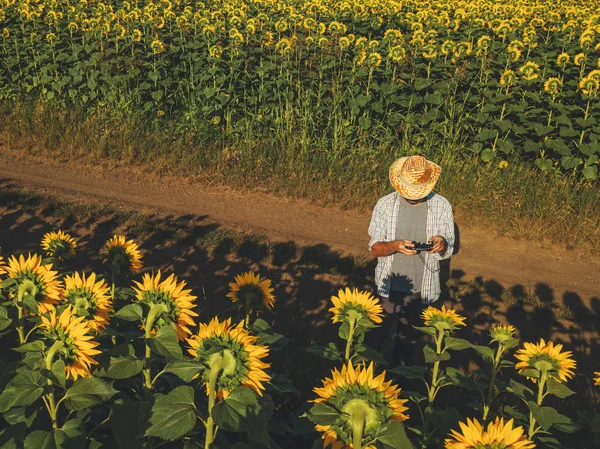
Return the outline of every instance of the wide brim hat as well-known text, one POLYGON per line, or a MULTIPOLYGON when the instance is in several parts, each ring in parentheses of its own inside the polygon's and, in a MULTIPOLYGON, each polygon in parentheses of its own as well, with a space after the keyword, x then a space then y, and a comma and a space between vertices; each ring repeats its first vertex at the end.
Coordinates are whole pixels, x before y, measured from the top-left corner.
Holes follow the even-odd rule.
POLYGON ((392 185, 397 192, 403 197, 410 200, 417 200, 426 197, 433 189, 441 173, 441 167, 422 156, 410 156, 399 158, 391 164, 389 172, 389 178, 392 185))

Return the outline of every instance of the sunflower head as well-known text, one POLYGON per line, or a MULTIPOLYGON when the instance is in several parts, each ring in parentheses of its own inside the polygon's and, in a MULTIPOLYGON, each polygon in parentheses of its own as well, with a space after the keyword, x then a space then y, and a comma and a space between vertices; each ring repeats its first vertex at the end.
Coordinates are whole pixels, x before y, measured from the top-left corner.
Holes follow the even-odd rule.
POLYGON ((570 57, 568 54, 568 53, 563 52, 557 56, 557 65, 558 65, 564 68, 568 63, 570 59, 570 57))
POLYGON ((592 96, 596 95, 600 87, 600 82, 596 79, 592 77, 587 76, 587 77, 581 79, 579 83, 579 88, 583 94, 592 96))
POLYGON ((451 332, 455 330, 460 326, 466 326, 464 322, 466 318, 459 315, 452 309, 446 309, 443 304, 441 309, 430 306, 422 312, 421 317, 424 321, 425 326, 429 327, 433 327, 440 331, 451 332))
POLYGON ((48 312, 58 301, 62 292, 58 278, 57 279, 58 272, 52 270, 52 264, 42 265, 42 256, 34 254, 35 255, 28 254, 26 259, 22 254, 18 258, 12 255, 1 269, 7 276, 9 295, 14 304, 20 307, 25 307, 31 312, 35 312, 36 307, 40 314, 48 312))
POLYGON ((74 239, 68 234, 60 230, 47 233, 42 237, 41 245, 47 256, 56 259, 61 259, 71 257, 75 255, 76 243, 74 239))
POLYGON ((597 386, 600 386, 600 372, 595 372, 594 374, 595 376, 594 380, 594 384, 597 386))
POLYGON ((352 290, 347 288, 338 290, 338 296, 332 296, 331 300, 334 306, 328 310, 333 313, 332 323, 344 323, 346 325, 353 321, 355 325, 359 336, 362 329, 374 327, 382 322, 383 310, 378 299, 374 297, 371 293, 364 291, 359 291, 356 287, 352 290))
POLYGON ((58 342, 62 343, 57 352, 54 360, 59 358, 63 360, 65 365, 65 372, 66 376, 75 380, 80 377, 87 377, 91 376, 90 370, 91 366, 98 363, 93 357, 101 352, 95 348, 100 344, 93 340, 93 336, 90 333, 91 329, 84 320, 84 317, 75 317, 71 306, 68 306, 58 317, 56 309, 51 309, 48 316, 41 316, 41 321, 40 328, 44 339, 49 347, 58 342))
POLYGON ((240 274, 235 277, 235 282, 229 283, 230 291, 226 296, 234 303, 239 302, 241 307, 245 306, 248 311, 272 310, 274 306, 275 298, 273 294, 274 289, 271 286, 271 280, 267 279, 260 280, 260 274, 248 271, 244 273, 240 274))
POLYGON ((574 57, 573 61, 576 66, 581 66, 585 60, 586 58, 584 53, 579 53, 574 57))
POLYGON ((495 325, 491 327, 489 333, 492 341, 498 342, 503 344, 513 340, 515 340, 515 328, 511 325, 495 325))
POLYGON ((377 67, 381 65, 382 61, 382 55, 377 52, 372 52, 367 55, 367 60, 366 58, 367 64, 371 67, 377 67))
MULTIPOLYGON (((233 326, 230 319, 221 322, 215 317, 207 324, 200 323, 198 334, 194 335, 186 340, 189 346, 188 351, 192 356, 204 366, 201 381, 205 383, 208 389, 211 373, 217 375, 214 392, 221 399, 227 397, 232 390, 240 386, 245 386, 252 389, 261 395, 264 388, 263 382, 269 382, 270 376, 263 370, 271 366, 263 361, 269 354, 268 346, 256 345, 258 337, 249 335, 248 331, 243 328, 243 323, 233 326)), ((214 393, 208 390, 207 394, 214 393)))
POLYGON ((87 321, 90 328, 97 332, 106 327, 109 323, 109 315, 113 310, 111 297, 109 293, 109 288, 105 281, 96 279, 96 274, 93 273, 87 277, 84 272, 80 274, 76 272, 72 275, 66 276, 64 280, 64 287, 63 298, 67 304, 72 307, 73 315, 83 317, 87 321))
POLYGON ((173 274, 161 281, 161 274, 160 269, 156 275, 144 274, 141 282, 134 281, 135 287, 132 289, 135 291, 137 299, 149 306, 150 310, 154 310, 158 311, 152 321, 150 332, 154 332, 160 327, 174 323, 176 329, 177 337, 180 341, 192 333, 188 327, 196 325, 193 318, 199 315, 193 310, 196 306, 195 302, 198 297, 191 295, 191 289, 185 289, 186 285, 185 281, 178 282, 177 277, 173 274))
POLYGON ((515 73, 513 70, 507 69, 502 74, 499 81, 500 85, 508 87, 516 84, 517 80, 515 73))
POLYGON ((519 426, 514 426, 514 419, 505 422, 503 418, 496 417, 495 421, 489 423, 486 429, 475 419, 472 420, 468 418, 466 424, 461 422, 459 424, 461 431, 452 430, 445 442, 445 449, 467 449, 471 448, 492 449, 535 449, 535 443, 527 439, 526 434, 523 428, 519 426))
POLYGON ((341 371, 334 369, 330 378, 322 379, 322 386, 313 389, 318 397, 311 401, 318 405, 323 404, 332 410, 341 412, 335 422, 319 423, 318 414, 307 415, 316 425, 316 430, 323 433, 324 447, 331 445, 335 448, 343 448, 352 447, 353 437, 353 428, 363 424, 363 447, 370 447, 367 442, 372 441, 380 428, 391 422, 401 422, 408 419, 406 405, 407 400, 399 399, 400 388, 385 380, 386 372, 375 376, 372 362, 368 367, 358 365, 354 368, 350 362, 343 366, 341 371))
POLYGON ((103 262, 109 264, 117 273, 122 272, 138 273, 142 267, 141 254, 138 245, 132 240, 126 240, 125 236, 121 235, 115 235, 105 243, 105 245, 100 254, 104 256, 103 262))
POLYGON ((532 61, 528 61, 519 68, 519 72, 524 80, 531 81, 537 79, 540 75, 540 65, 532 61))
POLYGON ((560 78, 554 77, 550 77, 545 81, 544 86, 544 91, 551 95, 557 95, 560 91, 562 87, 562 82, 560 78))
POLYGON ((403 61, 406 57, 406 51, 401 45, 397 45, 392 47, 391 47, 388 55, 389 59, 390 59, 395 62, 399 62, 403 61))
POLYGON ((554 379, 560 382, 565 382, 573 376, 576 363, 572 356, 572 351, 566 351, 562 352, 562 344, 555 345, 552 341, 545 342, 542 338, 538 344, 525 342, 523 348, 518 351, 515 356, 519 361, 515 366, 519 373, 528 372, 537 372, 536 378, 526 376, 535 382, 537 378, 545 377, 554 379))

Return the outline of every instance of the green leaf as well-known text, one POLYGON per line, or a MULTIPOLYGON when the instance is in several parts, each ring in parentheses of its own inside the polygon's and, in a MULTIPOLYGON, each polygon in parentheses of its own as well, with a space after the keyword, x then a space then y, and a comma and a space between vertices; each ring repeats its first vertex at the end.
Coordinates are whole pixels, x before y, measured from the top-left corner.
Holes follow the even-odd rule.
POLYGON ((0 413, 4 413, 13 407, 20 406, 26 406, 31 404, 41 396, 43 392, 43 387, 45 380, 40 374, 34 371, 27 370, 19 373, 12 379, 8 383, 0 395, 0 413))
POLYGON ((169 325, 160 328, 154 337, 146 339, 148 345, 154 353, 160 355, 169 360, 180 360, 183 358, 183 354, 173 326, 169 325))
POLYGON ((356 346, 356 351, 358 356, 361 360, 368 361, 372 361, 382 365, 387 365, 387 362, 382 354, 367 344, 361 343, 356 346))
POLYGON ((202 370, 202 366, 198 362, 194 361, 180 360, 182 361, 174 361, 169 363, 164 369, 165 373, 171 373, 175 375, 185 382, 189 382, 202 370))
POLYGON ((425 371, 426 373, 426 368, 422 366, 399 366, 387 371, 393 373, 400 375, 402 377, 409 379, 424 379, 425 371))
MULTIPOLYGON (((7 328, 11 325, 12 321, 8 316, 8 311, 6 307, 2 306, 0 306, 0 331, 1 331, 7 328)), ((0 298, 2 297, 1 292, 0 290, 0 298)))
POLYGON ((547 393, 554 395, 562 399, 575 394, 575 392, 568 388, 566 385, 551 378, 547 381, 546 385, 547 389, 547 393))
POLYGON ((517 421, 523 423, 527 423, 528 421, 528 417, 524 414, 514 409, 513 407, 506 405, 503 410, 508 415, 513 418, 517 421))
POLYGON ((157 394, 155 403, 152 408, 152 414, 150 418, 150 425, 145 434, 147 436, 154 436, 166 440, 174 440, 183 436, 195 426, 196 420, 196 408, 194 402, 194 389, 189 386, 179 386, 167 394, 157 394))
POLYGON ((553 424, 553 428, 565 433, 573 433, 579 429, 579 426, 570 418, 562 414, 558 414, 553 424))
POLYGON ((40 371, 42 375, 51 381, 55 385, 65 388, 66 382, 65 365, 63 359, 57 359, 52 365, 52 369, 51 371, 43 367, 40 371))
POLYGON ((306 417, 312 422, 316 424, 325 425, 333 425, 339 420, 340 416, 340 412, 328 405, 323 403, 319 403, 314 406, 307 412, 306 417))
POLYGON ((45 348, 45 346, 43 342, 39 340, 36 340, 36 341, 24 344, 18 347, 12 349, 18 352, 43 352, 45 348))
POLYGON ((125 379, 137 375, 143 368, 143 361, 132 357, 110 357, 110 362, 107 369, 101 368, 95 371, 95 375, 112 379, 125 379))
POLYGON ((519 372, 519 375, 530 378, 534 379, 538 379, 540 378, 540 374, 539 370, 532 368, 519 372))
POLYGON ((26 407, 14 407, 9 410, 2 415, 4 419, 8 424, 13 425, 17 425, 20 423, 25 423, 28 428, 31 426, 41 408, 37 404, 33 404, 26 407))
POLYGON ((428 335, 435 336, 437 332, 435 328, 433 327, 428 326, 426 327, 421 327, 413 326, 413 328, 428 335))
POLYGON ((66 406, 69 410, 76 411, 84 409, 103 402, 111 398, 117 391, 113 389, 112 385, 99 378, 95 377, 79 378, 65 393, 63 399, 66 406))
POLYGON ((149 421, 152 411, 151 403, 145 402, 133 402, 121 399, 117 399, 112 405, 109 423, 113 434, 120 448, 137 449, 141 449, 144 445, 143 437, 145 432, 149 425, 149 421))
POLYGON ((537 158, 535 161, 535 165, 539 167, 542 170, 547 170, 551 169, 553 165, 552 160, 548 159, 537 158))
POLYGON ((488 162, 494 159, 496 155, 495 151, 489 148, 486 148, 481 152, 480 156, 483 162, 488 162))
POLYGON ((300 394, 299 390, 296 388, 290 380, 283 376, 278 374, 273 374, 269 382, 270 386, 274 390, 279 393, 286 395, 290 393, 296 394, 300 394))
POLYGON ((130 321, 143 321, 143 310, 141 304, 129 304, 122 308, 117 311, 114 316, 123 320, 130 321))
POLYGON ((528 401, 528 405, 534 417, 543 430, 547 430, 551 427, 558 417, 558 412, 554 408, 550 407, 542 406, 538 406, 534 401, 528 401))
POLYGON ((306 349, 307 352, 318 356, 328 360, 338 361, 342 361, 342 357, 339 351, 332 342, 327 346, 312 346, 306 349))
POLYGON ((517 382, 511 379, 510 381, 510 385, 507 389, 507 391, 511 392, 516 395, 522 399, 526 400, 526 394, 531 396, 533 395, 533 391, 529 388, 524 385, 517 382))
POLYGON ((585 167, 582 169, 582 173, 585 178, 589 180, 596 180, 598 177, 598 168, 597 164, 592 166, 585 167))
POLYGON ((34 431, 28 435, 24 442, 24 449, 80 449, 85 447, 85 431, 83 426, 79 420, 70 420, 62 428, 49 432, 38 430, 34 431))
POLYGON ((491 348, 487 346, 476 345, 472 345, 473 350, 474 349, 483 356, 484 360, 488 361, 489 362, 493 361, 494 357, 494 350, 491 348))
POLYGON ((446 349, 458 350, 462 350, 473 347, 472 346, 472 344, 468 341, 464 339, 457 338, 451 337, 446 337, 445 341, 446 347, 446 349))
POLYGON ((451 380, 454 385, 471 390, 480 391, 484 391, 488 385, 481 383, 483 382, 478 382, 461 371, 457 369, 449 366, 446 370, 447 377, 451 380))
POLYGON ((28 294, 23 297, 23 302, 24 308, 30 312, 35 315, 39 315, 38 305, 34 297, 28 294))
POLYGON ((391 421, 380 429, 375 436, 375 440, 391 448, 398 449, 412 449, 413 447, 406 434, 405 428, 403 423, 394 421, 391 421))
POLYGON ((450 359, 451 358, 449 353, 445 352, 441 354, 437 354, 433 348, 428 345, 423 348, 423 352, 425 357, 425 362, 428 363, 434 363, 438 361, 445 361, 450 359))

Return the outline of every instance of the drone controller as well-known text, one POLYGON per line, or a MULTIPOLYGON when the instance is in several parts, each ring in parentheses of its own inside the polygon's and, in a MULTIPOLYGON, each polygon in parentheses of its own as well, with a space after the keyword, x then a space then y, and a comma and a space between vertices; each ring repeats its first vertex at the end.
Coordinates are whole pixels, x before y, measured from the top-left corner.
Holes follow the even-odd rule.
POLYGON ((429 251, 433 248, 434 244, 432 243, 424 243, 413 241, 412 240, 413 247, 412 249, 418 252, 423 251, 429 251))

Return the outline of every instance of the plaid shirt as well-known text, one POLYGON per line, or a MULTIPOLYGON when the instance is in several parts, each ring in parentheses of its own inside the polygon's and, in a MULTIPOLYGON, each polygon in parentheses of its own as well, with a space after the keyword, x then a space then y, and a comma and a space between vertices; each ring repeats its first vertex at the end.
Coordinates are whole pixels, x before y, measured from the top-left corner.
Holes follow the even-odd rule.
MULTIPOLYGON (((421 298, 423 302, 429 304, 437 300, 441 293, 439 274, 439 260, 448 259, 452 254, 455 239, 453 213, 450 203, 442 196, 432 192, 427 198, 427 217, 426 234, 428 239, 434 236, 441 236, 446 239, 448 247, 443 257, 438 253, 421 252, 425 258, 425 266, 422 284, 421 298)), ((396 228, 398 217, 400 195, 396 191, 379 199, 374 209, 368 232, 371 237, 369 249, 377 242, 387 242, 396 240, 396 228)), ((377 291, 380 296, 388 297, 390 291, 393 254, 392 255, 378 258, 378 262, 375 272, 375 280, 377 291)))

